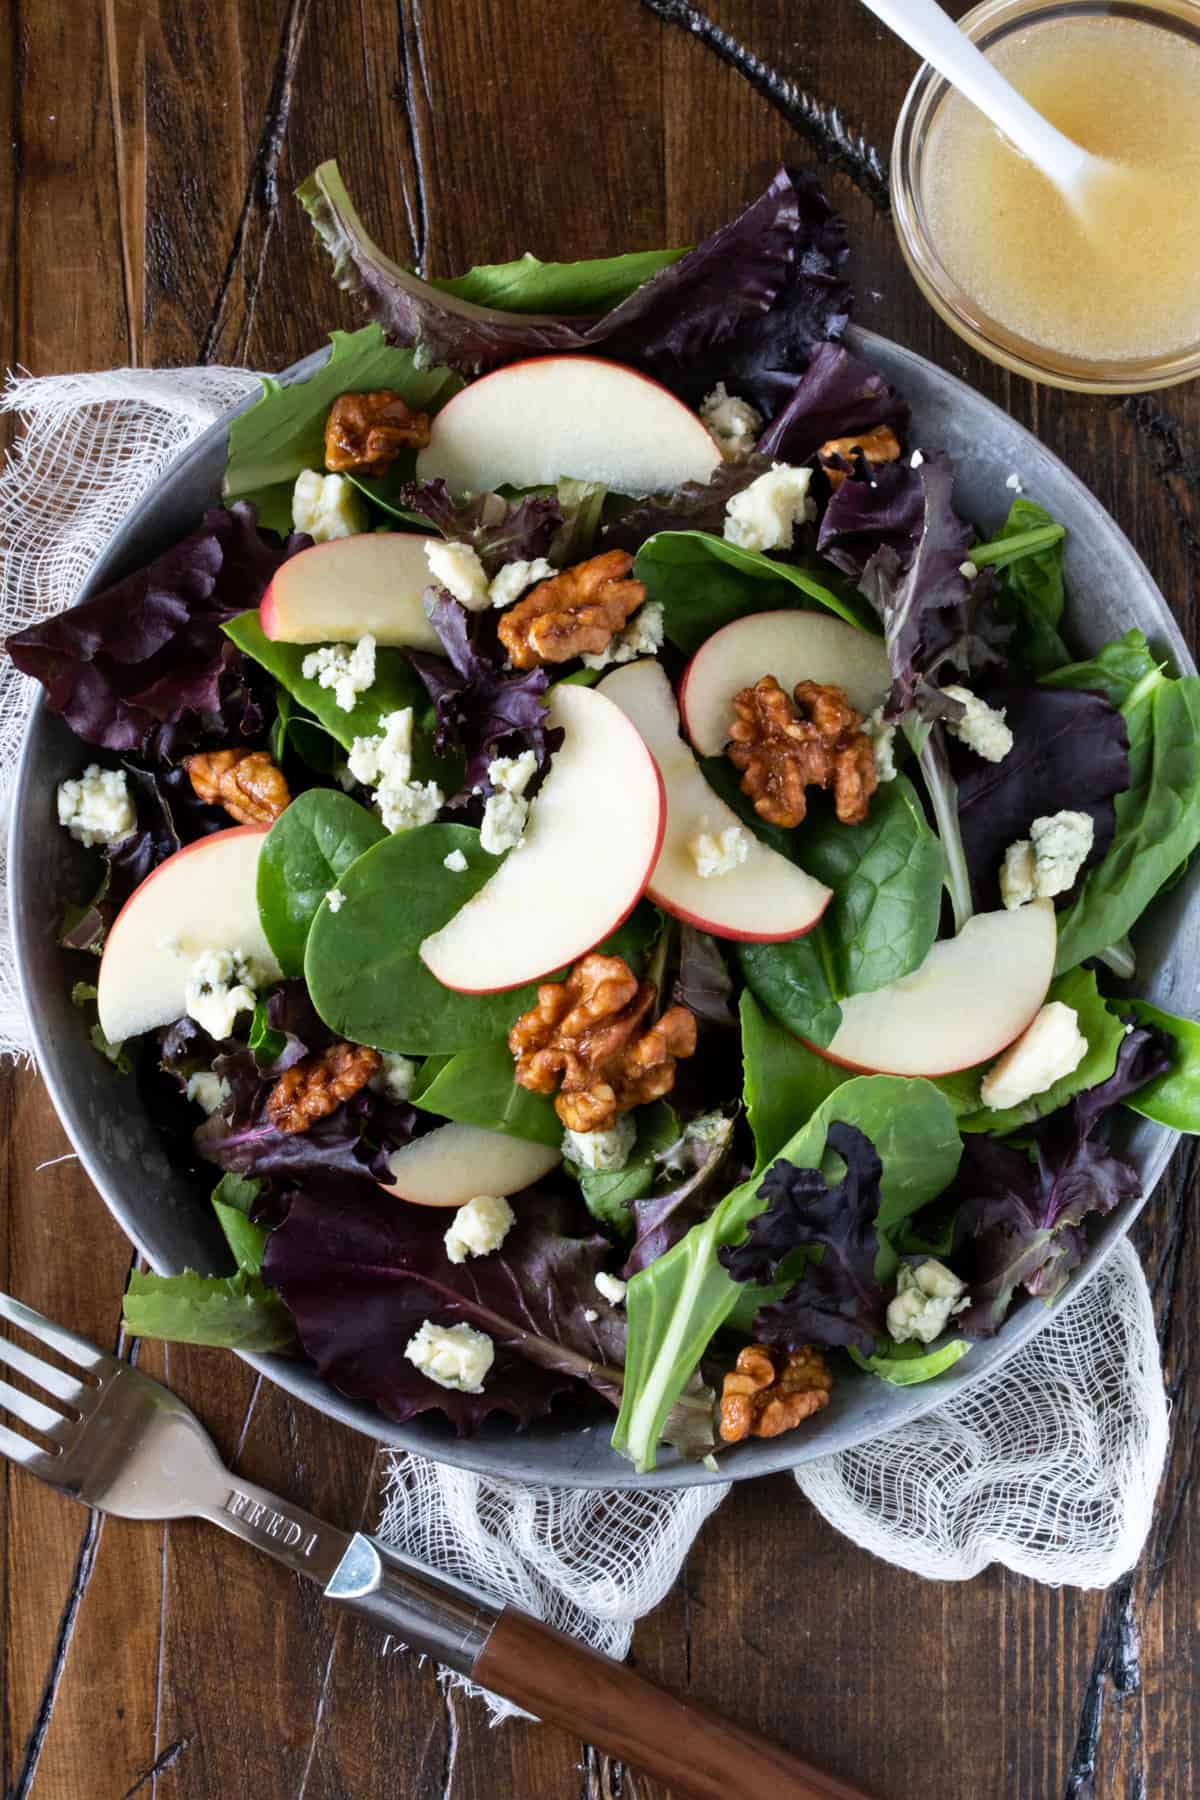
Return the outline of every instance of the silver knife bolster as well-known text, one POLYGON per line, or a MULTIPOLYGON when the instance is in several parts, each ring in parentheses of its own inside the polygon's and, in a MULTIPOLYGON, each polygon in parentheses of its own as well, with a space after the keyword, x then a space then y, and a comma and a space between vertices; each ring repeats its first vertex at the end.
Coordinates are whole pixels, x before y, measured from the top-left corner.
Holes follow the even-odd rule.
POLYGON ((351 1535, 266 1490, 222 1472, 220 1489, 207 1504, 197 1510, 208 1520, 257 1549, 265 1551, 296 1572, 325 1585, 341 1563, 352 1540, 351 1535))
POLYGON ((462 1581, 445 1579, 432 1570, 366 1534, 357 1533, 349 1539, 345 1553, 325 1587, 326 1598, 345 1603, 368 1616, 409 1647, 426 1654, 460 1674, 470 1675, 502 1609, 495 1601, 462 1581))

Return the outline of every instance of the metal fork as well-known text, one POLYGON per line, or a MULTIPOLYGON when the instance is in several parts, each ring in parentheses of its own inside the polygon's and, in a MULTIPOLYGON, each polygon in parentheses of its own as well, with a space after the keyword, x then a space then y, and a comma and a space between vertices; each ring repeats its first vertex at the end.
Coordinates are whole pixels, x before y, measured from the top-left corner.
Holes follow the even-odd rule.
POLYGON ((195 1414, 161 1384, 2 1293, 0 1317, 72 1365, 70 1373, 0 1336, 0 1364, 42 1390, 44 1401, 0 1378, 0 1409, 45 1440, 42 1445, 0 1421, 0 1453, 54 1487, 103 1512, 134 1519, 204 1518, 322 1586, 327 1599, 370 1616, 409 1647, 660 1778, 680 1794, 709 1800, 867 1800, 861 1791, 819 1772, 763 1739, 671 1695, 628 1669, 509 1606, 504 1608, 463 1582, 450 1580, 368 1535, 345 1532, 227 1471, 195 1414))

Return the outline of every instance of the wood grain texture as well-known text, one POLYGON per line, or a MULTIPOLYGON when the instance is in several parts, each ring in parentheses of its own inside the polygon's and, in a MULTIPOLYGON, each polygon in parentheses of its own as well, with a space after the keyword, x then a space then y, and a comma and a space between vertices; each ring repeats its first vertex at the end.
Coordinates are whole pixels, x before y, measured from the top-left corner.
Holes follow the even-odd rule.
MULTIPOLYGON (((41 372, 126 363, 238 362, 276 368, 357 316, 333 285, 290 190, 323 156, 337 153, 371 227, 396 253, 438 275, 530 248, 561 258, 692 239, 728 213, 782 148, 824 158, 830 192, 850 221, 859 319, 931 356, 1012 411, 1082 475, 1139 547, 1196 644, 1200 525, 1200 390, 1114 403, 1034 388, 970 354, 919 301, 892 238, 884 178, 891 127, 913 63, 861 6, 824 0, 710 0, 707 12, 674 0, 398 0, 100 0, 0 0, 7 55, 0 74, 0 336, 6 360, 41 372)), ((927 1584, 858 1553, 803 1507, 786 1477, 737 1491, 705 1529, 671 1595, 636 1633, 635 1666, 887 1800, 919 1792, 973 1800, 1190 1800, 1200 1759, 1200 1707, 1194 1682, 1200 1561, 1200 1407, 1194 1157, 1181 1157, 1136 1234, 1154 1285, 1173 1409, 1171 1460, 1150 1545, 1134 1577, 1106 1595, 1050 1591, 996 1569, 962 1587, 927 1584)), ((508 1800, 666 1800, 666 1791, 559 1731, 520 1725, 493 1732, 480 1708, 444 1694, 431 1671, 347 1621, 338 1626, 299 1582, 199 1526, 95 1525, 66 1501, 0 1465, 0 1780, 6 1800, 245 1800, 508 1800)), ((1 1078, 0 1284, 109 1345, 131 1254, 77 1168, 35 1078, 12 1070, 1 1078)), ((297 1408, 221 1354, 146 1346, 141 1355, 202 1412, 234 1466, 349 1527, 372 1515, 376 1458, 371 1444, 297 1408)))

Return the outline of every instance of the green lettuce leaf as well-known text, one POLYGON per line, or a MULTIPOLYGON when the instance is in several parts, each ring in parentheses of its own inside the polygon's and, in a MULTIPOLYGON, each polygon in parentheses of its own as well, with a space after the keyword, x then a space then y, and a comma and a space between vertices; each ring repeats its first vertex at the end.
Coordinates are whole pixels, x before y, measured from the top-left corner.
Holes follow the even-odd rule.
POLYGON ((469 303, 515 313, 591 314, 604 312, 626 298, 654 274, 678 260, 686 252, 682 248, 638 252, 568 263, 543 262, 529 252, 507 263, 477 265, 455 278, 429 281, 431 286, 469 303))
POLYGON ((286 978, 303 975, 305 947, 312 921, 329 891, 336 888, 341 875, 366 851, 389 835, 377 817, 345 794, 333 789, 313 788, 298 796, 273 824, 260 850, 257 873, 257 903, 262 929, 286 978))
POLYGON ((821 1056, 776 1022, 746 987, 739 998, 743 1064, 743 1098, 756 1149, 756 1170, 763 1170, 833 1091, 853 1078, 851 1072, 821 1056))
POLYGON ((1067 653, 1058 631, 1065 604, 1063 557, 1065 530, 1044 508, 1025 496, 1013 501, 1008 518, 995 539, 970 549, 970 559, 978 568, 991 567, 999 572, 1003 608, 1016 623, 1015 648, 1035 674, 1054 669, 1066 661, 1067 653))
POLYGON ((1100 994, 1093 970, 1077 968, 1055 979, 1046 996, 1047 1002, 1057 1001, 1075 1010, 1080 1030, 1088 1042, 1088 1050, 1077 1069, 1017 1106, 995 1111, 979 1105, 978 1096, 982 1067, 947 1080, 965 1085, 969 1079, 974 1086, 975 1106, 959 1118, 959 1129, 964 1132, 986 1132, 994 1136, 1009 1134, 1057 1110, 1077 1094, 1100 1084, 1114 1073, 1125 1027, 1100 994))
POLYGON ((874 1373, 892 1385, 901 1386, 916 1385, 935 1378, 954 1366, 970 1349, 970 1343, 962 1338, 954 1338, 930 1351, 917 1342, 891 1345, 886 1350, 865 1357, 851 1346, 849 1353, 858 1366, 874 1373))
POLYGON ((1200 1133, 1200 1023, 1165 1011, 1145 1001, 1119 1002, 1123 1010, 1129 1009, 1139 1024, 1155 1026, 1172 1040, 1174 1059, 1172 1068, 1125 1098, 1124 1104, 1133 1111, 1172 1129, 1191 1134, 1200 1133))
POLYGON ((533 1093, 514 1082, 514 1060, 506 1041, 502 1039, 483 1048, 467 1050, 439 1060, 430 1078, 419 1081, 409 1098, 415 1106, 445 1118, 556 1148, 562 1143, 563 1129, 550 1096, 533 1093))
POLYGON ((250 1213, 263 1184, 259 1179, 243 1177, 233 1172, 224 1175, 211 1196, 213 1206, 239 1270, 244 1275, 256 1277, 260 1274, 268 1233, 265 1228, 253 1222, 250 1213))
POLYGON ((328 361, 308 379, 285 385, 263 376, 263 397, 232 421, 223 493, 226 500, 249 499, 257 505, 260 523, 285 535, 292 530, 291 498, 296 476, 306 469, 324 470, 324 425, 332 404, 342 393, 383 389, 396 391, 413 410, 435 413, 463 384, 461 378, 446 368, 421 369, 413 352, 388 346, 381 326, 373 323, 356 332, 331 332, 332 353, 328 361))
POLYGON ((186 1269, 181 1275, 168 1277, 134 1271, 122 1304, 125 1330, 138 1337, 229 1348, 254 1353, 291 1351, 296 1346, 292 1318, 276 1293, 266 1288, 260 1277, 240 1272, 231 1278, 203 1277, 186 1269))

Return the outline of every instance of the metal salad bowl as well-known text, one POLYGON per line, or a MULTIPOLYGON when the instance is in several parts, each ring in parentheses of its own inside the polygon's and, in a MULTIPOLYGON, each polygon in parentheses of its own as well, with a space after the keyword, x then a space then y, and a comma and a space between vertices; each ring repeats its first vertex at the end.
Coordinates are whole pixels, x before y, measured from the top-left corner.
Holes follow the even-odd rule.
MULTIPOLYGON (((84 1016, 70 1001, 71 973, 56 940, 61 896, 85 893, 91 859, 54 824, 56 784, 76 771, 86 751, 39 697, 30 718, 12 805, 10 855, 11 907, 17 963, 42 1075, 82 1165, 117 1221, 158 1273, 224 1270, 229 1258, 203 1186, 172 1167, 133 1083, 119 1076, 89 1043, 84 1016)), ((953 1369, 929 1383, 905 1389, 841 1368, 830 1405, 817 1422, 773 1440, 750 1440, 721 1458, 719 1475, 665 1450, 657 1471, 641 1477, 609 1447, 608 1419, 566 1409, 518 1434, 508 1421, 490 1423, 471 1438, 457 1439, 447 1421, 422 1417, 400 1426, 325 1384, 303 1360, 249 1355, 246 1360, 293 1396, 378 1440, 497 1476, 565 1485, 679 1487, 781 1471, 895 1429, 990 1376, 1049 1320, 1051 1308, 1026 1299, 991 1340, 977 1343, 953 1369)), ((912 408, 913 442, 950 452, 956 468, 958 509, 987 536, 1002 524, 1011 495, 1005 484, 1011 473, 1067 527, 1068 634, 1083 655, 1134 626, 1180 674, 1197 670, 1160 592, 1133 548, 1093 495, 1032 435, 972 389, 914 353, 866 331, 853 331, 848 341, 902 391, 912 408)), ((83 598, 146 562, 192 528, 205 507, 218 500, 226 455, 227 420, 206 431, 116 532, 80 593, 83 598)), ((1177 1006, 1200 949, 1200 865, 1160 898, 1135 932, 1140 993, 1162 1007, 1177 1006)), ((1088 1254, 1057 1305, 1064 1306, 1133 1222, 1167 1165, 1179 1134, 1126 1112, 1119 1123, 1120 1146, 1141 1174, 1142 1196, 1119 1207, 1097 1228, 1088 1254)), ((324 351, 294 366, 282 380, 304 379, 325 359, 324 351)))

